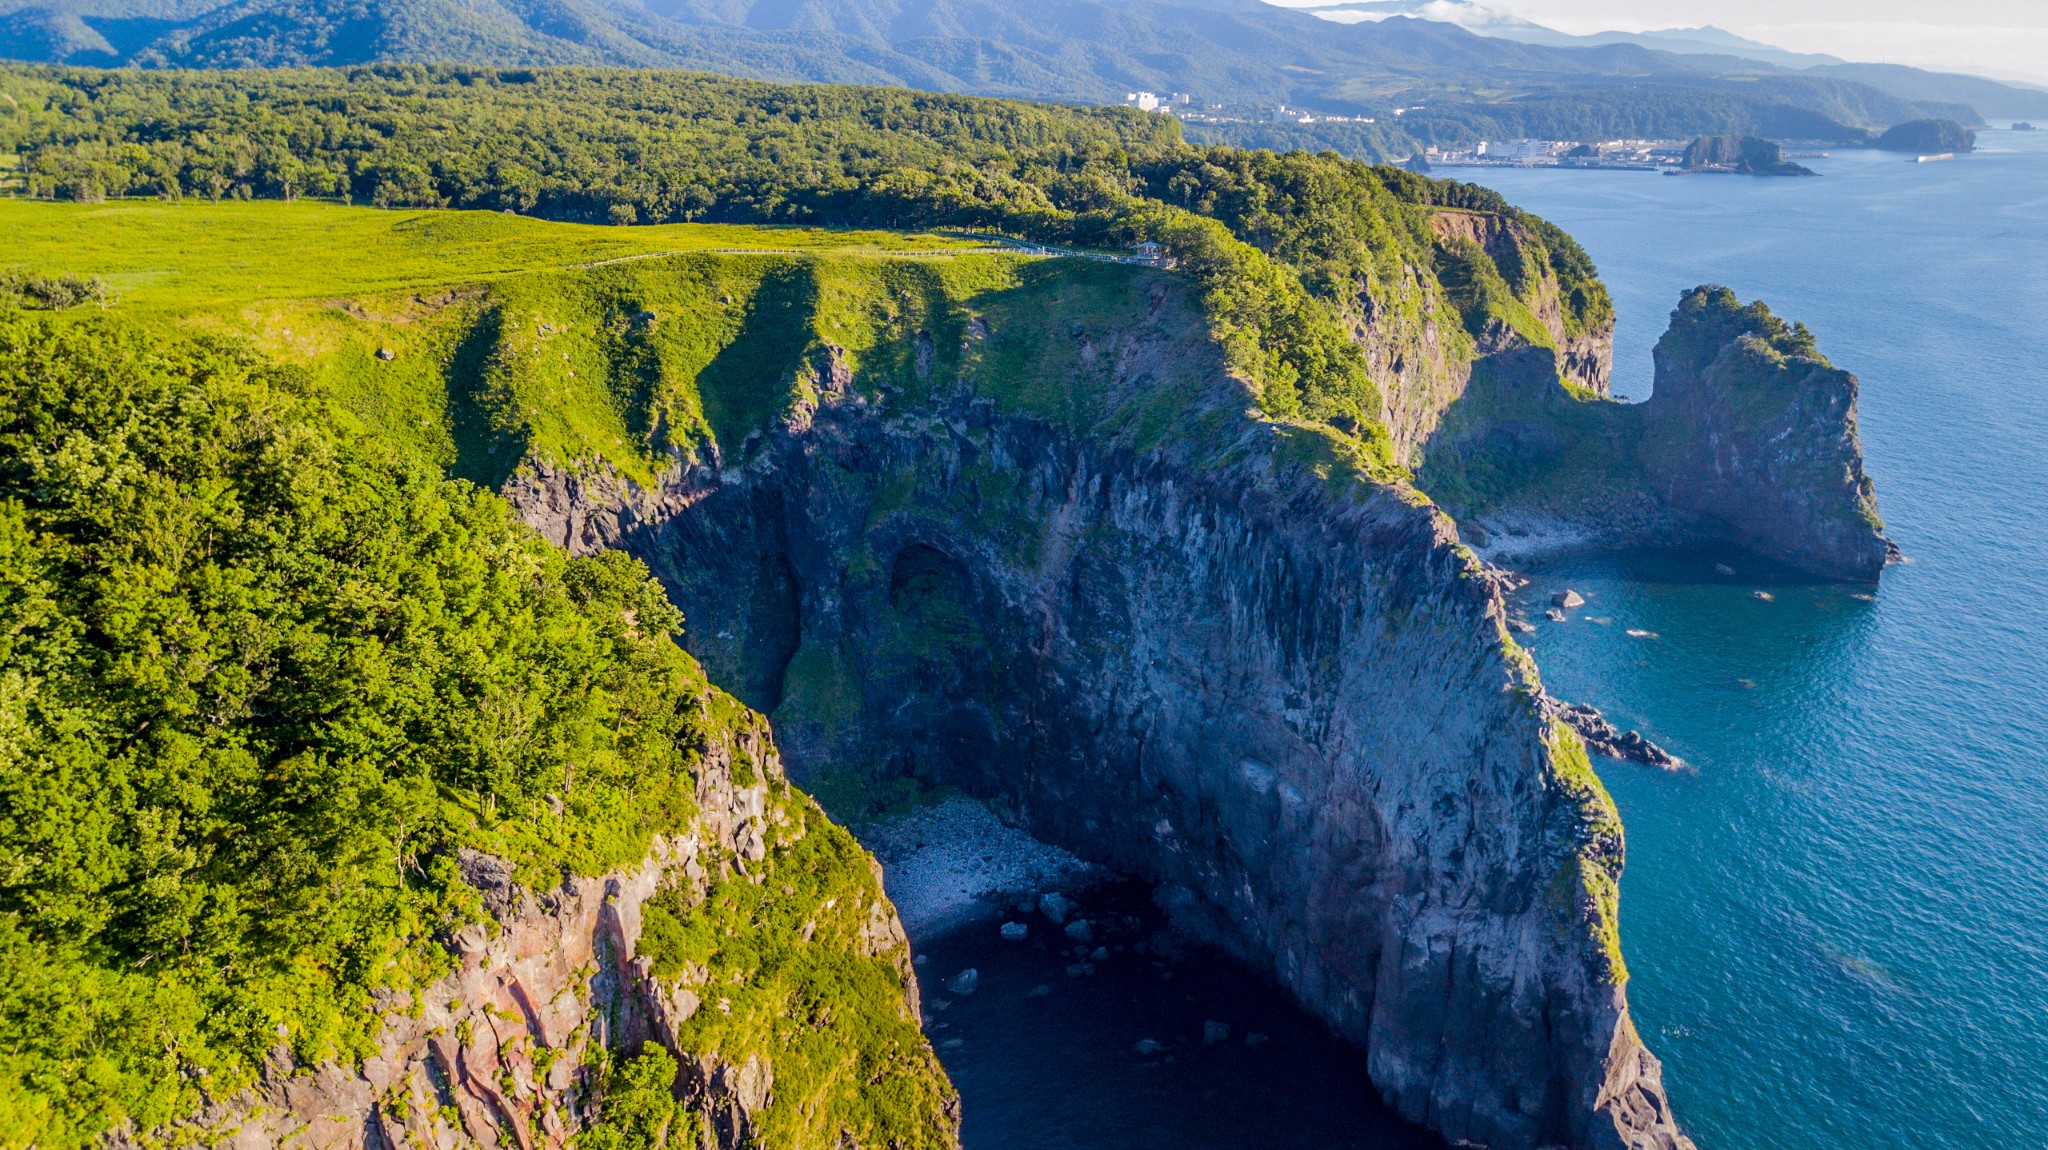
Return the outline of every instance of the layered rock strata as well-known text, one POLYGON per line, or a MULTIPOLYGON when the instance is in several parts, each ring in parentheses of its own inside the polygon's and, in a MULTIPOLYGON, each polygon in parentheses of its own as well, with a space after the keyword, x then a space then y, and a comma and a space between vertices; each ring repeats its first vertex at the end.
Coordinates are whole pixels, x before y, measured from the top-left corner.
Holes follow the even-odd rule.
POLYGON ((653 492, 564 469, 529 469, 507 491, 537 528, 573 548, 624 547, 648 562, 689 617, 689 644, 715 678, 770 711, 799 780, 850 771, 869 778, 904 773, 974 792, 1039 837, 1157 884, 1182 921, 1265 970, 1310 1011, 1365 1049, 1376 1088, 1400 1112, 1454 1140, 1501 1147, 1688 1147, 1628 1014, 1616 923, 1621 829, 1576 737, 1546 717, 1533 663, 1507 635, 1502 597, 1443 515, 1405 484, 1368 482, 1330 431, 1248 416, 1249 394, 1224 370, 1197 310, 1168 277, 1117 270, 1125 300, 1115 323, 1074 324, 1071 347, 1044 348, 977 319, 962 373, 906 398, 889 381, 820 370, 777 424, 713 465, 679 467, 653 492), (976 369, 992 362, 1066 390, 1027 399, 976 369), (1170 434, 1147 415, 1162 393, 1174 396, 1170 434))

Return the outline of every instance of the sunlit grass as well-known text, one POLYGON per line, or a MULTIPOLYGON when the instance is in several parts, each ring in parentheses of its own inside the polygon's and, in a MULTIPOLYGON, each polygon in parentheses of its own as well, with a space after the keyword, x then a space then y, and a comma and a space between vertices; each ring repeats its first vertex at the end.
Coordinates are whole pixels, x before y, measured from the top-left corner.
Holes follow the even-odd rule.
POLYGON ((136 311, 188 313, 245 301, 367 296, 387 292, 492 283, 509 276, 657 254, 731 250, 917 254, 973 249, 970 241, 929 234, 704 224, 621 227, 557 222, 483 211, 384 210, 315 202, 169 203, 137 200, 84 205, 0 198, 0 264, 101 277, 114 286, 121 304, 136 311))

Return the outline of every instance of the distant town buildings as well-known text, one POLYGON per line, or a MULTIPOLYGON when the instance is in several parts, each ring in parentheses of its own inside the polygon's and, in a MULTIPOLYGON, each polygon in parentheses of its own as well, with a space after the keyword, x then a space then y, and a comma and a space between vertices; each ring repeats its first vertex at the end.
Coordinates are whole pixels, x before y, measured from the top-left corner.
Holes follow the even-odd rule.
POLYGON ((1299 124, 1336 123, 1375 124, 1375 117, 1324 113, 1277 104, 1264 109, 1233 112, 1223 103, 1201 102, 1190 92, 1158 93, 1140 90, 1127 92, 1123 104, 1140 110, 1175 115, 1192 122, 1238 123, 1249 122, 1275 122, 1299 124))
POLYGON ((1429 163, 1446 165, 1547 166, 1602 168, 1656 169, 1681 164, 1686 140, 1619 139, 1587 143, 1531 139, 1504 141, 1482 141, 1469 148, 1440 148, 1433 145, 1425 149, 1424 157, 1429 163))
POLYGON ((1561 142, 1530 139, 1520 139, 1515 141, 1495 142, 1481 141, 1476 146, 1474 155, 1491 159, 1511 162, 1549 159, 1570 146, 1561 142))

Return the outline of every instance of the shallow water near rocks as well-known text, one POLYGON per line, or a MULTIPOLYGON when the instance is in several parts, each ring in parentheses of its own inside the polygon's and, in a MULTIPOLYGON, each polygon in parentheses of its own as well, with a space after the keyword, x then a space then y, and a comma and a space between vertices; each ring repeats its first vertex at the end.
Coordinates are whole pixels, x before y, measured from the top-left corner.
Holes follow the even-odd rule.
POLYGON ((1090 922, 1090 941, 1081 945, 1041 914, 1016 912, 914 943, 926 960, 919 968, 931 1038, 963 1099, 963 1145, 970 1150, 1437 1150, 1443 1146, 1380 1106, 1365 1073, 1364 1058, 1290 1005, 1272 987, 1217 953, 1170 940, 1144 886, 1126 881, 1079 893, 1074 916, 1090 922), (967 968, 977 971, 975 992, 962 996, 945 989, 967 968), (1007 920, 1029 928, 1023 941, 1005 941, 998 928, 1007 920))
POLYGON ((1837 152, 1812 180, 1664 178, 1633 173, 1459 170, 1572 232, 1594 257, 1619 307, 1615 391, 1641 399, 1650 392, 1650 348, 1683 288, 1718 281, 1812 327, 1831 360, 1862 378, 1862 439, 1883 514, 1911 562, 1888 570, 1879 589, 1773 583, 1741 557, 1584 558, 1532 571, 1530 643, 1553 692, 1597 706, 1689 761, 1687 774, 1601 762, 1628 830, 1621 919, 1636 1023, 1664 1063, 1673 1106, 1705 1150, 1822 1146, 1943 1150, 2048 1146, 2048 679, 2039 659, 2048 642, 2048 133, 1987 132, 1981 153, 1926 166, 1881 153, 1837 152), (1567 585, 1590 600, 1561 625, 1542 621, 1540 608, 1567 585))

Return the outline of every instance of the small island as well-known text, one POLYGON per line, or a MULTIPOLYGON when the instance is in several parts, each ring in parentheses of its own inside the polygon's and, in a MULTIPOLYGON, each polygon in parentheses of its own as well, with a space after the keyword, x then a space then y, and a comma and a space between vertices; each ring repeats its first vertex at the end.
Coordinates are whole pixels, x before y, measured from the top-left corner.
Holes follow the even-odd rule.
POLYGON ((1734 135, 1696 137, 1686 148, 1680 165, 1674 173, 1719 173, 1764 176, 1810 177, 1819 173, 1785 159, 1780 145, 1776 142, 1752 136, 1734 135))
POLYGON ((2010 130, 2017 131, 2033 131, 2037 130, 2036 125, 2026 121, 2017 121, 2010 126, 2010 130))
POLYGON ((1955 121, 1943 119, 1928 119, 1907 122, 1895 125, 1873 140, 1871 146, 1882 150, 1925 155, 1974 151, 1975 132, 1955 121))

